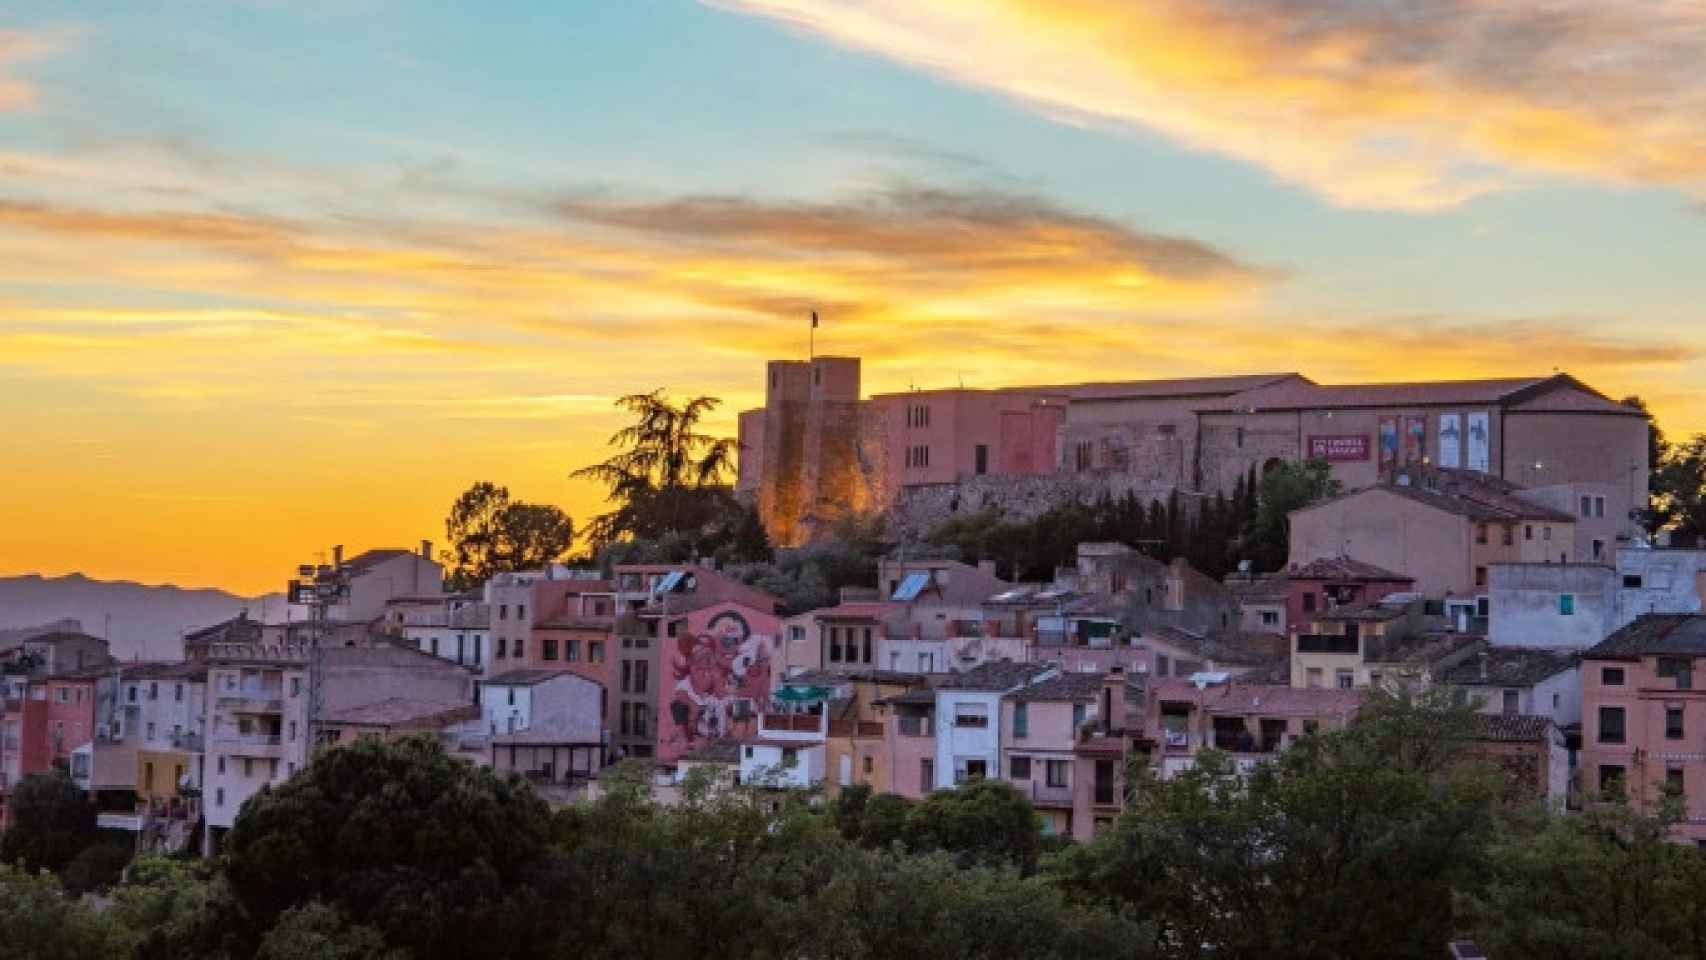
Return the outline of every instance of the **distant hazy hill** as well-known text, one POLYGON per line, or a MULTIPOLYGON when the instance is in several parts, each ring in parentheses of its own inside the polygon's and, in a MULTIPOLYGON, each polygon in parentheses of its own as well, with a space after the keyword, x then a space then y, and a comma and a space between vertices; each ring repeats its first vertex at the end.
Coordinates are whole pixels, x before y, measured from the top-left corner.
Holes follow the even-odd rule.
POLYGON ((271 614, 283 610, 281 597, 246 598, 215 589, 183 589, 169 585, 152 586, 126 581, 101 581, 74 574, 62 577, 45 578, 38 575, 0 577, 0 630, 35 626, 67 618, 80 621, 85 632, 99 636, 105 628, 114 655, 123 659, 172 659, 181 656, 181 637, 184 632, 225 620, 247 607, 252 617, 263 618, 263 600, 271 614))

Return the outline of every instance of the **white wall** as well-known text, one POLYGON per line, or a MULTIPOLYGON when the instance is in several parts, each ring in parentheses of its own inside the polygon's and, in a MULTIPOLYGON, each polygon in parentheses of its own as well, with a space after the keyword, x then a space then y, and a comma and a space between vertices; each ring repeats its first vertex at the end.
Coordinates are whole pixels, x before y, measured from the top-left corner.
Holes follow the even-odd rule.
POLYGON ((951 789, 955 786, 955 773, 959 762, 969 759, 982 759, 985 763, 987 777, 1000 777, 1000 694, 995 692, 960 690, 940 690, 936 698, 937 752, 935 767, 936 787, 951 789), (988 721, 984 727, 962 727, 956 725, 955 719, 960 705, 982 706, 988 721))
POLYGON ((1644 613, 1696 613, 1702 611, 1700 576, 1706 569, 1706 551, 1627 547, 1619 551, 1617 558, 1619 581, 1615 626, 1625 626, 1644 613), (1622 587, 1629 577, 1640 577, 1641 587, 1622 587))
POLYGON ((530 729, 532 717, 532 686, 522 684, 500 685, 487 683, 481 687, 481 699, 483 718, 483 732, 489 735, 500 735, 530 729))
POLYGON ((747 744, 742 747, 740 763, 741 783, 792 788, 807 788, 822 782, 825 778, 826 750, 822 744, 805 744, 788 748, 772 744, 747 744), (797 761, 794 767, 783 767, 784 749, 795 749, 797 761))

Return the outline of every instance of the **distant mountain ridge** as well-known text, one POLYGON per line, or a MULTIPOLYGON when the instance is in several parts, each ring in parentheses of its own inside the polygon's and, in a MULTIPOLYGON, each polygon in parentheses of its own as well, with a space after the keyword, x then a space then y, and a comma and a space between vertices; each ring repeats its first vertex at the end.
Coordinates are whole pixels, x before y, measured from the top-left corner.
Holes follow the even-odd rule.
POLYGON ((268 614, 282 615, 284 604, 280 594, 249 598, 212 588, 187 589, 168 584, 150 585, 129 581, 103 581, 76 574, 50 578, 32 574, 0 578, 0 630, 28 628, 68 619, 79 621, 84 631, 97 636, 107 635, 113 655, 122 659, 176 659, 182 656, 181 637, 185 632, 226 620, 246 609, 257 619, 266 619, 268 614))

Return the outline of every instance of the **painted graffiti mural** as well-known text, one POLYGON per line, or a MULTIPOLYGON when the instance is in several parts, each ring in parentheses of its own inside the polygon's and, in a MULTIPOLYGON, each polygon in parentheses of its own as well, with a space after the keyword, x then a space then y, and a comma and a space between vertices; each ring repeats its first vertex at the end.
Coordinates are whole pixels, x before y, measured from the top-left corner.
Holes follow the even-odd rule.
POLYGON ((724 603, 689 615, 686 627, 670 653, 668 702, 659 713, 659 759, 668 762, 706 742, 729 737, 744 737, 756 734, 757 715, 769 694, 771 675, 771 645, 780 625, 775 618, 746 608, 724 603))

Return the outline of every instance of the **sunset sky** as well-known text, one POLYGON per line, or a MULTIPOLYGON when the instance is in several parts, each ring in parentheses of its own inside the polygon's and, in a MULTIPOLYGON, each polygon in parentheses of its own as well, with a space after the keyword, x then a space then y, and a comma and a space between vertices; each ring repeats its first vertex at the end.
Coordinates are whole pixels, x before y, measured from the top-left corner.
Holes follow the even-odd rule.
POLYGON ((657 387, 726 398, 722 429, 761 398, 764 359, 805 356, 808 310, 819 309, 818 351, 864 356, 866 390, 1294 370, 1325 382, 1572 373, 1610 394, 1641 393, 1673 434, 1706 429, 1706 4, 1693 0, 655 0, 452 4, 379 0, 78 5, 12 0, 0 15, 0 574, 67 573, 269 591, 318 550, 442 542, 446 508, 470 482, 490 479, 588 518, 599 493, 567 478, 618 424, 611 398, 657 387))

